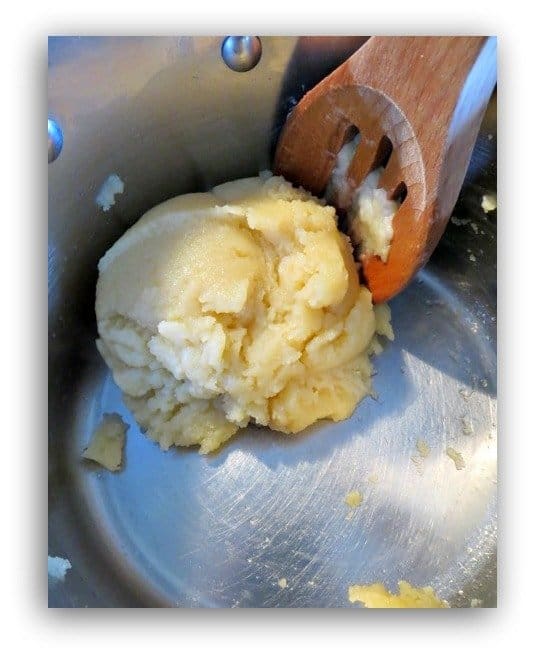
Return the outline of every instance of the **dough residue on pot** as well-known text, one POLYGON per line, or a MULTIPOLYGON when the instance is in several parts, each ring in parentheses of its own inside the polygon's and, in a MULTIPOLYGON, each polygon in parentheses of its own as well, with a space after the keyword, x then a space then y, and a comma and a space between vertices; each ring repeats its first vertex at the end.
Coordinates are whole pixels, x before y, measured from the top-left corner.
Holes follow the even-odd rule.
POLYGON ((481 206, 485 214, 496 209, 497 209, 497 198, 495 194, 490 193, 482 196, 481 206))
POLYGON ((48 577, 51 582, 64 582, 68 571, 72 569, 72 565, 68 559, 57 556, 48 556, 48 577))
POLYGON ((206 193, 189 194, 167 201, 149 211, 115 243, 99 262, 96 307, 99 338, 96 344, 142 429, 162 447, 199 445, 202 453, 213 451, 250 422, 289 434, 296 433, 320 419, 342 420, 350 416, 357 404, 372 391, 370 356, 381 350, 377 335, 393 339, 388 306, 373 306, 370 291, 360 284, 349 238, 337 229, 335 210, 302 190, 297 190, 280 177, 268 174, 223 184, 206 193))
POLYGON ((126 433, 128 426, 118 414, 105 414, 103 419, 92 435, 91 440, 89 444, 82 454, 84 458, 96 462, 111 471, 118 471, 121 467, 126 433))
POLYGON ((115 196, 124 192, 125 187, 124 183, 117 174, 111 174, 103 183, 95 199, 96 204, 106 213, 115 203, 115 196))
POLYGON ((418 439, 416 443, 416 448, 421 458, 426 458, 429 456, 430 452, 430 448, 428 444, 425 440, 421 439, 418 439))
POLYGON ((362 503, 363 499, 362 495, 359 491, 355 490, 349 492, 346 496, 345 500, 346 504, 352 508, 356 508, 362 503))
POLYGON ((451 447, 446 447, 446 455, 453 461, 455 466, 457 470, 461 470, 465 468, 465 462, 462 454, 451 447))
POLYGON ((426 587, 416 588, 406 581, 398 581, 398 587, 399 591, 397 595, 390 591, 381 583, 376 583, 369 585, 354 585, 349 587, 348 592, 348 598, 351 603, 361 602, 367 608, 448 608, 448 604, 437 597, 433 589, 428 586, 426 587))

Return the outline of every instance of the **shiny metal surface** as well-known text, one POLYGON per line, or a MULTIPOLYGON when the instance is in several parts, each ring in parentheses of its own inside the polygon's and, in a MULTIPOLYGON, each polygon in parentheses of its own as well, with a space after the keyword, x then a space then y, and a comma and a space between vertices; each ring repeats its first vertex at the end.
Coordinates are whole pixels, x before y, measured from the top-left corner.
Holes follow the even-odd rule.
POLYGON ((61 129, 57 122, 55 120, 48 118, 48 163, 53 162, 60 154, 63 144, 63 137, 61 129))
POLYGON ((219 38, 60 39, 49 44, 49 111, 59 119, 65 134, 64 150, 49 171, 49 554, 70 560, 64 582, 49 581, 50 606, 348 606, 347 585, 380 581, 392 587, 403 577, 416 585, 430 585, 453 606, 470 606, 473 599, 488 607, 496 604, 496 214, 485 215, 480 206, 482 194, 495 190, 496 104, 491 102, 455 214, 459 221, 450 224, 435 254, 415 282, 391 303, 396 340, 375 360, 377 400, 366 399, 351 419, 337 424, 324 422, 291 439, 258 428, 241 431, 222 452, 207 458, 185 449, 165 453, 140 434, 95 349, 94 292, 97 260, 116 238, 150 206, 177 193, 205 189, 220 181, 253 174, 270 164, 270 152, 285 114, 304 92, 363 42, 363 38, 315 39, 263 38, 263 55, 257 67, 244 76, 234 76, 221 61, 219 38), (82 450, 104 412, 120 412, 129 425, 123 472, 113 474, 80 460, 82 450), (125 189, 109 212, 103 213, 93 200, 101 184, 113 172, 125 181, 125 189), (363 504, 352 513, 343 499, 352 488, 363 493, 363 504), (448 445, 462 453, 466 467, 459 471, 444 451, 448 445), (432 449, 427 459, 417 459, 416 441, 423 438, 432 449))
POLYGON ((224 61, 229 68, 236 72, 246 72, 255 67, 261 58, 262 50, 261 40, 256 36, 229 36, 224 39, 221 48, 221 54, 224 61))

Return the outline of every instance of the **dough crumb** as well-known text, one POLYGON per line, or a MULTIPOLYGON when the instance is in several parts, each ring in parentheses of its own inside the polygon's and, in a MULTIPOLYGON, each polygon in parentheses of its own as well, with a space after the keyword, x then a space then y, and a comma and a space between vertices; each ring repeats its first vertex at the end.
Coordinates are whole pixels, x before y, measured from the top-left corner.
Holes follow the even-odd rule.
POLYGON ((115 203, 115 196, 124 192, 125 187, 124 183, 118 175, 112 173, 105 181, 102 185, 95 199, 96 204, 106 213, 115 203))
POLYGON ((447 447, 446 451, 446 455, 453 461, 457 470, 461 470, 465 468, 465 462, 462 454, 457 451, 451 447, 447 447))
POLYGON ((93 434, 90 443, 82 454, 84 458, 98 463, 110 471, 118 471, 122 464, 123 449, 125 441, 126 432, 129 426, 122 419, 118 414, 104 414, 104 418, 93 434))
POLYGON ((387 590, 384 585, 380 583, 376 583, 369 585, 357 585, 349 586, 348 593, 348 598, 351 603, 360 602, 367 608, 449 608, 447 602, 441 600, 437 596, 432 588, 428 586, 426 587, 416 588, 406 581, 399 581, 398 584, 399 593, 395 594, 387 590))
POLYGON ((472 253, 469 256, 469 260, 473 262, 476 262, 477 260, 476 256, 472 253))
POLYGON ((430 448, 428 444, 425 440, 419 439, 418 441, 417 439, 416 447, 418 452, 422 458, 426 458, 429 456, 430 452, 430 448))
POLYGON ((495 194, 485 194, 482 198, 481 206, 485 214, 496 209, 497 207, 497 198, 495 194))
POLYGON ((72 567, 72 566, 69 560, 61 557, 55 556, 48 556, 48 576, 52 581, 57 582, 64 582, 67 573, 72 567))
POLYGON ((479 607, 481 607, 483 603, 483 600, 477 598, 473 598, 470 603, 470 607, 474 608, 479 607))
POLYGON ((285 589, 287 586, 287 579, 285 578, 280 578, 278 581, 278 585, 281 589, 285 589))
POLYGON ((417 473, 421 476, 423 473, 423 458, 419 455, 415 455, 411 456, 411 460, 415 466, 417 473))
POLYGON ((369 475, 368 480, 369 483, 375 484, 379 482, 379 478, 378 474, 374 473, 370 474, 372 475, 369 475))
POLYGON ((458 217, 452 216, 450 220, 452 224, 459 226, 467 225, 471 221, 468 219, 459 219, 458 217))
POLYGON ((461 417, 462 429, 463 434, 467 435, 471 435, 474 431, 472 421, 470 418, 465 415, 465 416, 461 417))
POLYGON ((362 503, 363 499, 362 494, 358 491, 354 490, 349 492, 346 496, 345 500, 346 504, 352 508, 356 508, 362 503))

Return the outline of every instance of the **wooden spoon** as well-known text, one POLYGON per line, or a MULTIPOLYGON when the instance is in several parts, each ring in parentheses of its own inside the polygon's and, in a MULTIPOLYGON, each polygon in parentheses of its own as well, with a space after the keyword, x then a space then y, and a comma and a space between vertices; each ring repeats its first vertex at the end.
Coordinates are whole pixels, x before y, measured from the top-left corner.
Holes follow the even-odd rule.
POLYGON ((386 163, 379 184, 392 197, 402 202, 393 219, 394 233, 387 263, 375 256, 361 256, 362 273, 376 303, 383 302, 401 291, 429 258, 441 237, 457 199, 486 107, 496 83, 496 37, 372 37, 350 58, 304 96, 290 114, 280 136, 274 160, 274 171, 319 196, 323 194, 339 151, 350 135, 359 132, 361 139, 346 178, 353 189, 359 186, 369 172, 386 163))

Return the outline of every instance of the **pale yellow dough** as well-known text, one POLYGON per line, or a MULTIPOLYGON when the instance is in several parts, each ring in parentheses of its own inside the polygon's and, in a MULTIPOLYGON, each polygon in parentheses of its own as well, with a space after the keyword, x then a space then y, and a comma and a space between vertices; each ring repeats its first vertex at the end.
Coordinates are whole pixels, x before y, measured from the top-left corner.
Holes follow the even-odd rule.
POLYGON ((89 444, 82 454, 84 458, 96 462, 111 471, 117 471, 121 468, 125 439, 128 426, 118 414, 106 414, 92 436, 89 444))
POLYGON ((429 586, 417 588, 405 581, 399 581, 398 585, 399 591, 397 595, 387 590, 384 585, 380 583, 376 583, 369 585, 354 585, 349 587, 348 594, 348 598, 351 603, 360 602, 367 608, 447 608, 448 604, 437 597, 433 589, 429 586))
POLYGON ((162 447, 199 445, 203 454, 214 450, 250 421, 286 433, 296 433, 323 417, 337 421, 349 417, 360 400, 371 392, 372 367, 368 356, 379 350, 376 333, 393 339, 388 306, 373 307, 370 292, 360 285, 348 238, 337 230, 335 210, 279 178, 267 173, 255 178, 243 179, 221 185, 209 192, 176 197, 148 211, 100 260, 96 304, 99 337, 97 345, 142 429, 162 447))
POLYGON ((354 139, 346 143, 339 152, 325 194, 329 202, 347 210, 349 233, 354 243, 358 245, 361 255, 377 255, 384 263, 388 259, 393 233, 393 218, 399 206, 396 201, 389 199, 386 190, 377 186, 384 168, 380 167, 370 172, 357 189, 353 190, 348 183, 348 171, 351 162, 356 155, 360 140, 360 133, 354 139))
POLYGON ((346 495, 345 502, 352 508, 356 508, 363 502, 363 496, 359 491, 355 490, 350 492, 346 495))

